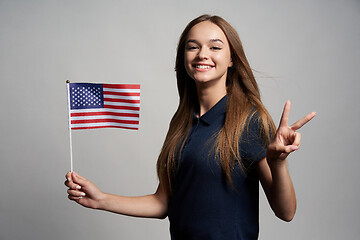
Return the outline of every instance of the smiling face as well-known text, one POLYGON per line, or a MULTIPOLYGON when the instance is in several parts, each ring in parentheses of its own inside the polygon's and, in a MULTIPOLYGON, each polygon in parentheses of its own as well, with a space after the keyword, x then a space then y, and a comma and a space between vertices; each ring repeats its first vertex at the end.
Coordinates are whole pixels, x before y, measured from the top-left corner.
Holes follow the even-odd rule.
POLYGON ((217 83, 221 83, 222 86, 225 86, 228 68, 232 66, 231 55, 228 41, 222 30, 215 24, 209 21, 205 21, 199 23, 192 27, 188 34, 185 47, 185 68, 190 77, 195 80, 196 84, 217 83))

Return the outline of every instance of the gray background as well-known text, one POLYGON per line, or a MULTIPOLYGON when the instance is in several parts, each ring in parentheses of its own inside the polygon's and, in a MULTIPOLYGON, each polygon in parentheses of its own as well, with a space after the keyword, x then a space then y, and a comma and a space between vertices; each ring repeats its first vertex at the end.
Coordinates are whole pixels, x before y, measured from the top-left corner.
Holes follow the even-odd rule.
POLYGON ((179 35, 189 21, 203 13, 217 14, 224 17, 238 30, 251 65, 255 70, 265 103, 277 124, 286 99, 293 102, 290 118, 292 122, 315 109, 318 116, 301 130, 303 136, 302 149, 289 158, 289 167, 296 190, 298 202, 297 214, 291 223, 284 223, 275 217, 269 207, 262 190, 260 190, 260 239, 357 239, 360 233, 359 222, 359 162, 357 152, 359 141, 359 80, 360 4, 359 0, 289 1, 196 1, 192 0, 172 1, 76 1, 36 1, 0 0, 0 100, 1 106, 0 131, 0 240, 35 239, 169 239, 168 220, 139 219, 86 209, 67 199, 64 177, 70 166, 65 79, 76 82, 141 83, 141 117, 140 130, 104 129, 73 132, 74 166, 76 171, 95 182, 103 191, 131 196, 152 193, 157 185, 155 164, 171 118, 178 103, 174 69, 175 52, 179 35))

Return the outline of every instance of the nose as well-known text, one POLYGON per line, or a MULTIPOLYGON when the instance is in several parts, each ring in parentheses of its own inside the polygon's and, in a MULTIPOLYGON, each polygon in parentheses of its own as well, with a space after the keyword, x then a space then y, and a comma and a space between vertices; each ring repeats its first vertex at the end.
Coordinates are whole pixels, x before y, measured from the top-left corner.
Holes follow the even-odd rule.
POLYGON ((198 58, 201 59, 208 59, 209 55, 207 50, 205 49, 207 48, 200 48, 199 52, 198 53, 198 58))

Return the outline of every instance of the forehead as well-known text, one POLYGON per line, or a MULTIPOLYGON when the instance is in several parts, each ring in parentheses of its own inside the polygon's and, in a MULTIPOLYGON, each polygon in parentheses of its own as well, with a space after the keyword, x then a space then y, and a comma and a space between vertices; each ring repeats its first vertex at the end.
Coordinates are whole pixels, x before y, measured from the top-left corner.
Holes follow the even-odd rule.
POLYGON ((192 27, 189 32, 187 38, 187 40, 208 41, 212 39, 219 39, 223 41, 225 43, 227 43, 227 39, 223 31, 215 24, 209 21, 205 21, 197 24, 192 27))

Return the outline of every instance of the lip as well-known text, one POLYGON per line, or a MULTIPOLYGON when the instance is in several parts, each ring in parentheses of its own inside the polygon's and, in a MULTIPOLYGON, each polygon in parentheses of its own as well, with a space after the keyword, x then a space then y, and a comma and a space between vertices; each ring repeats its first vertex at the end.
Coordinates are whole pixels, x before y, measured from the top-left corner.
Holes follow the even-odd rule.
POLYGON ((208 71, 215 67, 213 64, 201 63, 195 63, 191 65, 193 66, 193 68, 197 71, 203 72, 208 71), (205 66, 201 68, 197 66, 205 66))

